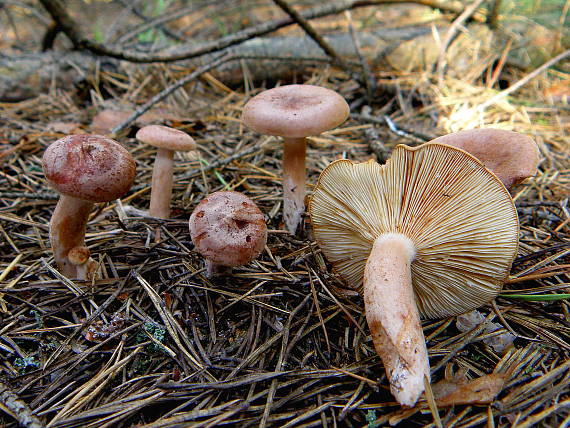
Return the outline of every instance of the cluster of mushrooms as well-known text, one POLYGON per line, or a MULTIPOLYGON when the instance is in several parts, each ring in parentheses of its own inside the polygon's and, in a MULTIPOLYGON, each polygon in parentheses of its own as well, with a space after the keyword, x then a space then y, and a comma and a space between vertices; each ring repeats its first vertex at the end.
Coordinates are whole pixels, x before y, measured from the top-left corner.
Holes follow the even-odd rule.
MULTIPOLYGON (((333 162, 321 172, 308 206, 313 233, 318 245, 346 286, 360 291, 364 298, 366 317, 376 351, 382 359, 393 395, 402 406, 414 406, 429 381, 430 375, 426 344, 419 317, 432 318, 462 314, 491 301, 500 291, 517 252, 519 227, 517 213, 508 189, 535 174, 539 156, 537 146, 531 138, 514 132, 494 129, 478 129, 446 135, 414 148, 398 145, 384 166, 372 161, 357 163, 344 159, 333 162)), ((70 278, 91 279, 97 268, 84 241, 87 220, 94 203, 112 201, 127 193, 135 178, 135 162, 126 149, 115 141, 100 135, 70 135, 53 143, 44 151, 43 166, 46 179, 61 195, 50 224, 50 239, 56 263, 61 273, 70 278)), ((283 220, 289 232, 295 234, 305 211, 305 162, 306 138, 336 127, 345 121, 349 113, 347 102, 333 90, 311 85, 288 85, 261 92, 245 105, 242 118, 244 124, 257 132, 283 137, 283 220)), ((210 194, 196 206, 189 220, 190 234, 196 250, 205 257, 207 276, 225 273, 258 257, 266 246, 267 230, 264 215, 250 198, 238 192, 223 191, 210 194)), ((195 141, 184 132, 163 126, 149 125, 138 130, 137 139, 158 148, 153 174, 149 216, 169 219, 172 192, 174 152, 196 149, 195 141)))

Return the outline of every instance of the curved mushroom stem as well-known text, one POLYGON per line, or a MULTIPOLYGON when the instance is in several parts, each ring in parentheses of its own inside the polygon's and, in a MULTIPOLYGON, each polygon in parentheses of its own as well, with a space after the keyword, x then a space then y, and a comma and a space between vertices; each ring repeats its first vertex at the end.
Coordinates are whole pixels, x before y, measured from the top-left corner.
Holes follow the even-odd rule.
POLYGON ((283 181, 284 198, 283 207, 283 216, 286 227, 288 231, 294 234, 301 220, 302 215, 304 211, 305 183, 305 166, 306 138, 284 138, 283 172, 284 170, 283 181))
POLYGON ((415 256, 415 248, 411 241, 403 235, 395 233, 389 233, 379 236, 374 242, 373 247, 366 264, 364 275, 364 297, 367 322, 371 332, 375 348, 382 360, 390 383, 391 392, 400 404, 412 407, 424 390, 424 375, 429 379, 429 365, 426 345, 415 301, 411 278, 411 263, 415 256))
POLYGON ((93 272, 95 261, 90 258, 89 251, 85 246, 84 240, 87 220, 94 204, 91 202, 65 195, 61 195, 50 222, 50 238, 55 260, 61 273, 67 277, 83 280, 88 279, 93 272), (82 256, 77 258, 79 252, 82 256))

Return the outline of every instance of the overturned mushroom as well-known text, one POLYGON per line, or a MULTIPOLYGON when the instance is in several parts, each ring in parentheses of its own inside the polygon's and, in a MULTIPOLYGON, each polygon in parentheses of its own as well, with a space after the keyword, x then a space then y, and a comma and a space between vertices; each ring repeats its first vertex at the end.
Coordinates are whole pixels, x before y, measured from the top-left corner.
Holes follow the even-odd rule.
POLYGON ((61 194, 50 223, 50 240, 54 254, 54 258, 62 274, 70 278, 85 279, 91 278, 96 263, 91 259, 89 250, 85 245, 84 239, 87 220, 95 202, 107 202, 118 198, 128 191, 132 184, 135 176, 135 162, 127 150, 114 140, 98 135, 77 134, 65 137, 52 143, 45 151, 43 157, 43 171, 50 185, 61 194))
POLYGON ((345 121, 349 113, 349 107, 345 100, 338 93, 326 88, 310 85, 286 85, 265 91, 252 98, 244 107, 242 118, 243 123, 252 129, 260 133, 279 136, 283 137, 284 142, 283 165, 283 187, 284 195, 283 216, 286 227, 291 233, 295 233, 304 211, 305 183, 305 167, 306 137, 316 135, 336 127, 345 121))
POLYGON ((518 216, 512 200, 502 183, 476 159, 462 150, 441 144, 430 143, 416 148, 397 146, 390 160, 383 167, 373 161, 357 164, 347 160, 335 161, 322 172, 309 205, 309 211, 316 239, 324 254, 350 287, 360 288, 363 293, 367 320, 376 350, 382 359, 391 385, 391 392, 402 405, 413 406, 424 389, 424 377, 430 378, 426 345, 419 317, 441 317, 463 313, 487 303, 497 295, 507 277, 518 246, 518 216))
POLYGON ((526 179, 536 174, 539 160, 539 150, 533 139, 526 135, 511 131, 487 128, 462 131, 442 136, 430 141, 436 143, 445 144, 465 150, 479 160, 499 178, 507 188, 511 188, 526 179))
POLYGON ((224 267, 232 267, 246 264, 258 257, 265 246, 267 238, 267 228, 263 214, 252 200, 241 193, 230 191, 221 191, 210 194, 197 205, 190 218, 189 225, 191 237, 196 249, 206 260, 207 276, 211 277, 224 271, 224 267))

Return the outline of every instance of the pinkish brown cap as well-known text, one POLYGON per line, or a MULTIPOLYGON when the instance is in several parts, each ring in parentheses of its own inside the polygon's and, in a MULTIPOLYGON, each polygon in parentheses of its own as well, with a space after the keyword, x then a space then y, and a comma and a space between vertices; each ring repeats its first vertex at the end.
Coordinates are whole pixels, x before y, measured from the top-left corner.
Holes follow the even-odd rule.
POLYGON ((64 137, 52 143, 45 151, 43 157, 43 168, 45 176, 52 187, 60 193, 73 197, 93 202, 107 202, 118 198, 128 191, 134 181, 135 173, 135 163, 129 152, 119 143, 109 138, 99 135, 78 134, 64 137))
POLYGON ((248 101, 243 110, 242 119, 244 124, 259 133, 270 135, 275 135, 290 138, 301 138, 322 133, 338 126, 345 121, 349 113, 349 106, 342 96, 334 91, 323 87, 311 85, 286 85, 262 92, 248 101))
POLYGON ((139 141, 149 144, 158 148, 162 148, 174 151, 190 151, 196 149, 196 144, 193 138, 184 132, 176 129, 160 125, 149 125, 142 128, 137 132, 136 137, 139 141))
POLYGON ((237 266, 246 264, 258 257, 266 244, 267 236, 267 228, 263 214, 252 200, 241 193, 230 191, 221 191, 210 194, 197 205, 190 218, 189 225, 191 237, 197 251, 210 261, 216 264, 226 266, 237 266))
POLYGON ((526 135, 505 130, 486 128, 488 129, 479 129, 467 130, 442 136, 430 141, 455 147, 466 151, 478 159, 502 181, 505 187, 509 188, 536 174, 539 160, 539 150, 533 139, 526 135))

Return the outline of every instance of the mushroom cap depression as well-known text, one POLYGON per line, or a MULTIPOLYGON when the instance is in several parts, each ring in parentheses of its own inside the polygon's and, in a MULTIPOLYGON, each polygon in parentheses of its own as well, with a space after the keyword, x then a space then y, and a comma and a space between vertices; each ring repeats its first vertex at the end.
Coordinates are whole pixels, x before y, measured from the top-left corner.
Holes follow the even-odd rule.
POLYGON ((135 163, 129 152, 119 143, 109 138, 100 135, 78 134, 64 137, 52 143, 45 151, 43 157, 43 170, 49 184, 61 194, 93 202, 106 202, 119 198, 129 190, 135 178, 135 163))
POLYGON ((445 144, 465 150, 478 159, 500 179, 507 188, 511 187, 536 174, 539 160, 539 150, 533 139, 526 135, 511 131, 487 128, 462 131, 442 136, 429 142, 445 144))
POLYGON ((197 205, 192 214, 189 221, 190 234, 197 251, 213 263, 225 266, 238 266, 246 264, 258 257, 264 248, 267 240, 267 229, 263 213, 259 209, 253 201, 241 193, 230 191, 221 191, 210 194, 197 205))
POLYGON ((325 131, 336 127, 345 121, 349 113, 349 106, 342 96, 334 91, 323 87, 311 85, 288 85, 278 87, 262 92, 248 101, 243 110, 242 122, 255 131, 263 134, 294 138, 301 138, 313 135, 317 135, 325 131))
POLYGON ((429 143, 415 148, 400 145, 396 147, 390 160, 382 166, 374 162, 354 163, 348 160, 339 160, 332 163, 322 172, 309 205, 309 210, 316 240, 326 257, 349 286, 355 288, 362 287, 364 269, 375 239, 385 233, 399 233, 408 237, 415 246, 416 255, 411 265, 413 289, 420 314, 430 318, 459 314, 487 303, 498 294, 509 272, 518 247, 518 216, 513 202, 507 190, 493 173, 474 157, 459 149, 440 144, 429 143))
POLYGON ((193 138, 184 132, 173 128, 159 125, 148 125, 138 130, 136 134, 136 139, 143 142, 151 145, 155 147, 175 151, 190 151, 196 149, 196 144, 193 138))

